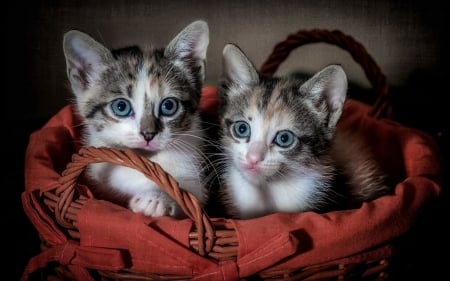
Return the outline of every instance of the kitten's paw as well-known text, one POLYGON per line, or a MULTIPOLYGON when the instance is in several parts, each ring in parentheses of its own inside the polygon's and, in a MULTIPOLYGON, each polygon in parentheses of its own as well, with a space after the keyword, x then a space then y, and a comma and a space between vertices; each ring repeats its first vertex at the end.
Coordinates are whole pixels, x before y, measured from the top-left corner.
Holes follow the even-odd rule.
POLYGON ((142 213, 147 216, 157 217, 164 216, 179 217, 182 213, 177 203, 166 194, 161 191, 149 191, 151 192, 141 193, 136 195, 132 197, 129 204, 130 208, 133 212, 142 213))

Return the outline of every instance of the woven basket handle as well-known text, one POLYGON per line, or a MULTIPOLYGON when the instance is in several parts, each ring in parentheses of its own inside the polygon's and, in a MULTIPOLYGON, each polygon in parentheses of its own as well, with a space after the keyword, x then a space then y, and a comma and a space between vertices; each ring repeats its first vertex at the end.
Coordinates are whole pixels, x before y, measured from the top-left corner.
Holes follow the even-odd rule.
POLYGON ((350 53, 352 57, 362 68, 367 78, 371 84, 377 96, 376 100, 369 113, 370 115, 378 118, 383 116, 390 117, 391 111, 390 104, 388 100, 388 86, 386 78, 377 64, 361 43, 357 42, 353 37, 345 34, 338 30, 331 31, 322 29, 313 29, 311 30, 299 30, 298 32, 291 34, 284 40, 276 44, 268 59, 264 62, 260 68, 260 72, 265 75, 272 76, 276 71, 281 63, 289 56, 290 52, 299 47, 311 43, 326 43, 335 45, 350 53))
POLYGON ((58 208, 55 208, 55 216, 59 223, 68 228, 73 227, 72 223, 66 221, 64 212, 68 212, 73 201, 77 179, 89 164, 105 162, 132 168, 141 172, 148 178, 154 182, 172 198, 176 201, 187 216, 194 221, 198 237, 198 250, 199 254, 204 255, 211 251, 214 232, 212 224, 210 220, 202 208, 195 196, 190 193, 179 188, 177 181, 170 175, 161 168, 159 164, 152 162, 143 156, 137 155, 130 150, 121 150, 110 148, 103 148, 85 147, 80 149, 78 153, 74 154, 71 161, 63 172, 60 178, 60 187, 54 192, 61 197, 58 201, 58 208))

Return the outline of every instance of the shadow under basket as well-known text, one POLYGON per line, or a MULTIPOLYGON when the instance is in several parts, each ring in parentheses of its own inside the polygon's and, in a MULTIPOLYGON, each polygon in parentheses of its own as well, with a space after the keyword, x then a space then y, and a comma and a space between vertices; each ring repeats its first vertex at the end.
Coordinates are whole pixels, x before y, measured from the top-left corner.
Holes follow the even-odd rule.
MULTIPOLYGON (((79 122, 71 105, 66 106, 30 137, 26 154, 25 179, 26 185, 22 197, 24 210, 41 237, 41 252, 30 260, 22 275, 22 281, 30 280, 37 275, 43 280, 316 280, 387 280, 394 269, 398 249, 394 244, 409 231, 418 215, 441 194, 439 153, 433 138, 424 132, 404 126, 389 119, 390 109, 386 79, 376 64, 360 43, 341 31, 314 30, 299 30, 276 45, 272 53, 260 69, 263 74, 273 75, 279 65, 293 49, 308 43, 325 42, 346 49, 361 66, 372 85, 377 98, 373 106, 348 98, 337 129, 353 130, 365 137, 395 184, 395 193, 363 204, 360 208, 319 214, 314 212, 285 214, 278 213, 250 220, 238 220, 216 217, 209 217, 193 195, 180 189, 177 182, 158 165, 129 151, 105 148, 79 147, 79 122), (168 217, 147 217, 106 201, 95 199, 81 175, 88 164, 107 162, 136 169, 155 182, 181 206, 188 218, 179 220, 168 217)), ((203 87, 200 108, 203 113, 214 117, 218 104, 215 87, 203 87)))

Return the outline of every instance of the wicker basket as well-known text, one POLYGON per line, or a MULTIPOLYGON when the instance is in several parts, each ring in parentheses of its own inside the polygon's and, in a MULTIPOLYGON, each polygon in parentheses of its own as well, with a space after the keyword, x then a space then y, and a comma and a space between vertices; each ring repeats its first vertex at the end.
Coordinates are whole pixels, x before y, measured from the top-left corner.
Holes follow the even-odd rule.
MULTIPOLYGON (((366 129, 361 131, 370 139, 385 138, 387 143, 397 143, 398 152, 381 155, 380 159, 395 176, 396 193, 363 205, 360 209, 317 214, 311 212, 300 214, 275 214, 256 219, 243 221, 223 218, 210 218, 193 195, 180 189, 177 182, 158 165, 127 150, 88 147, 79 149, 75 140, 79 137, 74 125, 78 122, 70 106, 66 107, 39 132, 32 135, 27 151, 26 168, 26 189, 22 197, 25 211, 40 234, 42 252, 31 259, 22 277, 26 281, 38 271, 45 279, 58 280, 285 280, 384 280, 388 278, 396 255, 394 243, 408 231, 418 212, 440 194, 439 175, 439 164, 433 139, 422 132, 404 127, 388 119, 390 112, 386 79, 379 67, 361 44, 341 31, 315 30, 299 30, 278 44, 260 70, 265 74, 272 75, 293 49, 308 43, 324 42, 335 45, 349 52, 357 63, 361 65, 376 94, 376 101, 372 107, 349 99, 342 118, 347 121, 339 125, 359 129, 363 122, 366 129), (178 221, 167 217, 155 218, 145 217, 110 203, 93 198, 89 190, 80 177, 87 165, 100 162, 109 162, 139 170, 163 188, 181 207, 189 218, 178 221), (95 239, 99 237, 107 242, 97 243, 95 239), (372 130, 369 126, 381 126, 381 129, 372 130), (124 229, 134 229, 129 233, 122 233, 124 229), (366 217, 369 223, 360 224, 366 217), (412 152, 420 150, 420 156, 412 152), (41 144, 39 149, 35 148, 37 143, 41 144), (143 239, 139 233, 146 233, 143 239)), ((217 103, 214 87, 205 87, 201 107, 205 113, 215 115, 217 103)))

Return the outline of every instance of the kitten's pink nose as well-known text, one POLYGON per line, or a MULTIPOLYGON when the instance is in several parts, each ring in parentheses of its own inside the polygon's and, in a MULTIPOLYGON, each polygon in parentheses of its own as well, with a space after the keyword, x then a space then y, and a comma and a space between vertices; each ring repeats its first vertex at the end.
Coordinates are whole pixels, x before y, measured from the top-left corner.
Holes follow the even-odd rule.
POLYGON ((247 161, 251 164, 256 164, 260 162, 264 159, 266 152, 267 149, 265 144, 262 142, 255 142, 251 144, 250 143, 249 149, 246 155, 246 157, 247 161))

